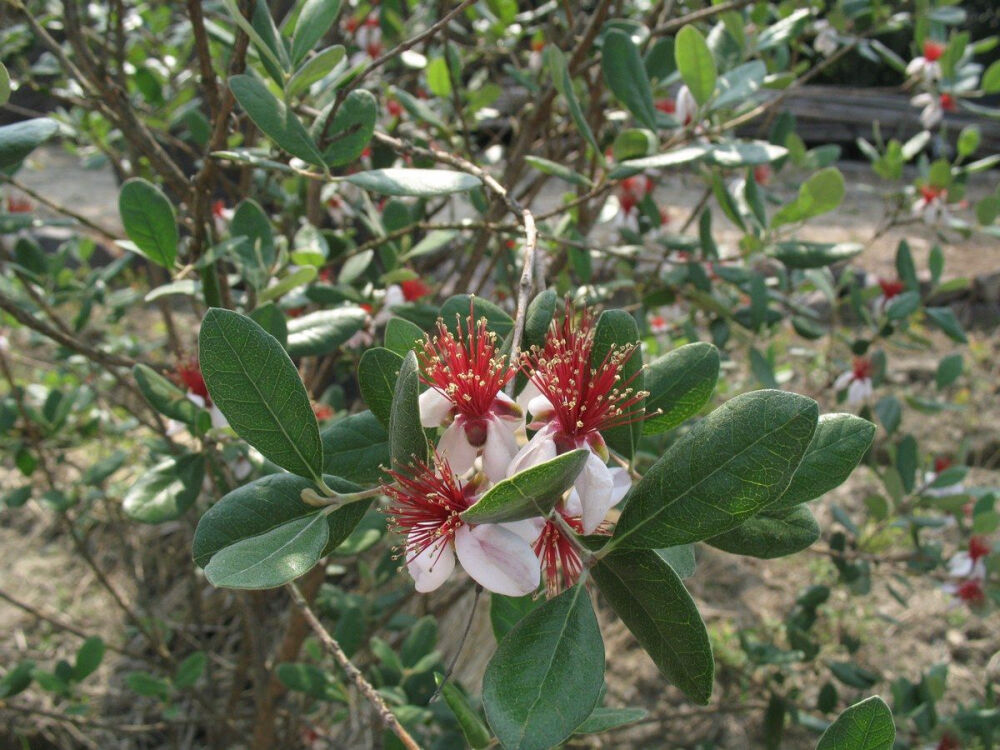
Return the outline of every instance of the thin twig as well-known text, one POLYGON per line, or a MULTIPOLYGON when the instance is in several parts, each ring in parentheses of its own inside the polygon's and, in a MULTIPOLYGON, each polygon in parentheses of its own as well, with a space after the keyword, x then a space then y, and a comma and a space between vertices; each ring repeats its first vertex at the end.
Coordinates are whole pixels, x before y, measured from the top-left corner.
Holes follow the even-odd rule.
POLYGON ((72 210, 54 202, 22 183, 14 177, 4 174, 0 174, 0 181, 10 185, 39 203, 58 213, 73 219, 82 225, 92 230, 111 242, 117 242, 121 237, 113 232, 95 223, 86 217, 72 210))
POLYGON ((373 706, 382 721, 397 737, 407 750, 420 750, 420 746, 400 723, 378 692, 366 679, 344 652, 339 644, 320 622, 296 584, 292 582, 286 586, 294 602, 302 613, 311 628, 326 649, 334 658, 354 684, 373 706))

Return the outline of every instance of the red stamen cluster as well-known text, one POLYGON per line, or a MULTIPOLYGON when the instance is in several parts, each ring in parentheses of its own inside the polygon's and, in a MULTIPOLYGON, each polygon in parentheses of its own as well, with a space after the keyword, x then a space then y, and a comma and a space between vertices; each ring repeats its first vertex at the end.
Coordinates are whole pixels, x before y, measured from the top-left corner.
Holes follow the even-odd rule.
POLYGON ((197 357, 193 357, 188 360, 178 364, 175 373, 176 379, 190 392, 204 399, 207 405, 211 404, 211 400, 200 367, 197 357))
POLYGON ((950 94, 945 92, 940 95, 940 104, 943 110, 951 112, 957 110, 957 105, 954 97, 950 94))
POLYGON ((992 548, 983 536, 974 535, 969 539, 968 554, 973 563, 990 554, 992 548))
POLYGON ((959 599, 965 602, 971 606, 979 606, 985 603, 985 595, 981 583, 978 579, 969 579, 960 584, 955 592, 959 599))
POLYGON ((769 184, 772 176, 772 170, 770 166, 765 164, 754 167, 753 172, 753 177, 756 183, 760 185, 765 186, 769 184))
POLYGON ((873 371, 873 366, 871 361, 865 357, 855 357, 853 361, 853 379, 857 381, 871 378, 873 371))
POLYGON ((952 465, 952 461, 949 457, 939 456, 934 459, 934 472, 939 473, 947 469, 952 465))
POLYGON ((919 187, 919 192, 924 200, 929 203, 940 198, 943 198, 946 194, 946 189, 935 187, 928 185, 919 187))
POLYGON ((321 421, 329 419, 333 416, 334 412, 332 407, 330 405, 323 403, 315 402, 311 405, 316 418, 321 421))
POLYGON ((929 62, 934 62, 940 59, 945 49, 943 45, 930 40, 925 40, 923 46, 923 57, 929 62))
POLYGON ((878 283, 886 300, 889 300, 897 296, 902 293, 905 287, 904 283, 900 280, 896 279, 892 280, 879 279, 878 283))
POLYGON ((961 750, 961 745, 957 738, 950 734, 944 733, 936 747, 936 750, 961 750))
POLYGON ((643 414, 640 404, 647 394, 629 387, 639 372, 622 382, 622 369, 636 351, 636 345, 613 347, 596 367, 591 362, 595 335, 593 312, 586 308, 577 320, 568 301, 561 324, 554 321, 542 348, 535 347, 524 355, 523 371, 552 405, 561 434, 575 442, 579 439, 606 429, 640 420, 643 414))
POLYGON ((384 485, 383 491, 391 500, 386 512, 394 529, 405 537, 404 549, 405 561, 409 562, 442 539, 453 541, 456 532, 464 524, 459 515, 472 504, 474 498, 472 484, 463 488, 446 461, 435 454, 432 466, 418 460, 410 466, 410 473, 387 471, 396 483, 384 485))
POLYGON ((505 356, 497 354, 497 335, 487 330, 487 320, 481 317, 474 326, 471 311, 465 322, 466 335, 458 340, 439 318, 437 325, 437 334, 432 338, 426 335, 422 348, 418 353, 423 373, 421 378, 424 383, 437 390, 453 403, 458 412, 472 419, 483 418, 489 414, 497 395, 515 374, 515 368, 508 363, 505 356))
POLYGON ((673 98, 664 98, 656 101, 655 106, 658 110, 667 114, 672 114, 676 112, 676 104, 673 98))
POLYGON ((653 191, 654 185, 653 181, 649 177, 639 175, 622 179, 619 187, 620 191, 619 200, 622 211, 627 214, 631 212, 646 195, 653 191))
MULTIPOLYGON (((551 598, 563 590, 570 588, 578 581, 583 569, 582 561, 575 542, 564 527, 550 517, 545 522, 542 532, 533 544, 534 551, 540 562, 541 572, 546 584, 547 595, 551 598)), ((571 529, 580 535, 584 532, 580 520, 567 517, 561 510, 556 510, 571 529)))

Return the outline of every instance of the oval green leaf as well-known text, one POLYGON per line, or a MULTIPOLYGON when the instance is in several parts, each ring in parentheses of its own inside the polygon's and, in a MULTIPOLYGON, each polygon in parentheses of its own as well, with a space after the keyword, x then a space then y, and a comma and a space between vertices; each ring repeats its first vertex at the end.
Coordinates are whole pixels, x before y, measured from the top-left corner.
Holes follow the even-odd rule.
POLYGON ((331 310, 321 310, 290 320, 287 326, 287 352, 293 357, 325 355, 332 352, 341 346, 363 327, 367 318, 367 313, 359 307, 344 307, 331 310))
POLYGON ((15 167, 36 148, 58 132, 58 124, 55 120, 43 117, 30 119, 8 125, 0 126, 0 169, 5 171, 15 167))
POLYGON ((291 109, 268 90, 267 86, 254 76, 247 74, 239 74, 228 79, 230 88, 239 103, 256 125, 283 150, 312 164, 323 165, 323 160, 307 130, 291 109))
POLYGON ((618 29, 612 29, 604 37, 601 64, 605 81, 612 92, 644 126, 655 131, 657 127, 656 110, 653 101, 651 85, 639 50, 628 34, 618 29))
POLYGON ((372 413, 384 427, 388 428, 395 385, 403 359, 401 355, 382 347, 375 347, 364 352, 358 364, 358 382, 362 396, 372 413))
POLYGON ((388 428, 390 457, 393 468, 399 472, 412 464, 414 460, 426 461, 428 448, 419 413, 419 369, 415 353, 411 351, 403 358, 395 384, 390 412, 388 428))
POLYGON ((879 696, 873 696, 846 709, 822 735, 817 746, 817 750, 890 750, 893 746, 896 732, 891 712, 886 703, 879 696))
POLYGON ((452 170, 432 169, 385 168, 358 172, 342 178, 357 186, 370 191, 387 195, 428 197, 468 191, 483 185, 479 178, 469 174, 452 170))
POLYGON ((741 525, 721 535, 708 539, 707 543, 726 552, 763 559, 772 559, 793 554, 809 547, 820 537, 820 528, 810 509, 804 505, 786 509, 766 510, 748 520, 741 525))
POLYGON ((646 370, 644 386, 649 393, 646 402, 647 417, 642 426, 644 434, 658 434, 673 428, 698 413, 710 399, 717 381, 720 367, 719 352, 714 345, 703 342, 696 342, 678 348, 653 361, 646 370))
POLYGON ((461 519, 473 524, 508 522, 548 515, 562 496, 572 485, 585 464, 590 450, 578 449, 527 469, 503 480, 494 485, 473 505, 461 514, 461 519))
POLYGON ((814 434, 818 418, 818 405, 810 398, 781 391, 763 390, 739 395, 709 415, 669 448, 625 497, 627 503, 616 528, 612 544, 635 548, 663 548, 713 537, 739 525, 778 498, 788 486, 814 434))
POLYGON ((653 550, 616 550, 605 556, 590 571, 605 598, 651 658, 663 676, 684 692, 689 698, 701 704, 707 704, 711 696, 714 679, 714 661, 707 631, 695 603, 670 565, 653 550))
POLYGON ((578 585, 530 612, 503 638, 488 665, 483 680, 483 701, 488 722, 503 746, 509 750, 543 750, 559 744, 590 716, 600 696, 604 680, 605 652, 600 630, 585 586, 578 585))
POLYGON ((679 73, 699 105, 704 105, 714 93, 717 79, 717 69, 713 55, 705 39, 695 26, 685 25, 677 34, 675 40, 675 59, 679 73))
POLYGON ((199 339, 199 358, 204 378, 212 399, 225 416, 236 433, 276 464, 300 476, 318 479, 323 469, 323 453, 318 426, 305 388, 291 359, 279 342, 251 319, 229 310, 211 308, 203 319, 199 339))
POLYGON ((328 166, 341 166, 349 164, 358 159, 372 138, 378 114, 378 106, 375 97, 368 90, 358 89, 347 95, 326 132, 325 139, 321 139, 321 132, 324 128, 329 108, 325 109, 317 118, 312 128, 313 137, 323 143, 323 159, 328 166))
POLYGON ((119 196, 119 211, 124 229, 137 250, 145 257, 156 264, 168 269, 172 267, 176 258, 179 238, 174 209, 166 195, 156 186, 140 177, 128 180, 122 187, 119 196))
POLYGON ((387 431, 370 410, 344 417, 320 432, 324 450, 324 471, 362 485, 373 485, 383 479, 382 467, 388 465, 390 460, 387 431))
MULTIPOLYGON (((641 348, 638 347, 639 335, 638 327, 632 315, 623 310, 604 310, 598 319, 595 330, 593 348, 591 354, 591 367, 596 369, 605 359, 612 349, 632 345, 636 347, 629 359, 621 366, 619 388, 635 391, 644 389, 644 378, 641 348)), ((642 433, 642 414, 646 403, 642 401, 634 407, 640 416, 636 421, 606 429, 601 433, 609 447, 629 460, 633 457, 637 443, 642 433)))
POLYGON ((204 478, 205 458, 203 454, 191 454, 168 459, 160 463, 142 476, 126 493, 123 502, 123 511, 129 517, 142 523, 157 524, 176 519, 194 504, 200 492, 204 478))

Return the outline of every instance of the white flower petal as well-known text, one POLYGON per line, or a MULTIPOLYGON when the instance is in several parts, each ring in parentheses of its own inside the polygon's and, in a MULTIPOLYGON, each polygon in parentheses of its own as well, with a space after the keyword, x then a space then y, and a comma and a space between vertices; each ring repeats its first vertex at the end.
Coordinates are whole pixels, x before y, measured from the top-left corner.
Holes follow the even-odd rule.
POLYGON ((211 420, 212 427, 217 429, 230 427, 228 421, 219 409, 213 404, 209 411, 211 420))
POLYGON ((186 398, 200 408, 205 408, 205 399, 199 395, 191 392, 186 392, 186 398))
POLYGON ((834 389, 838 391, 842 390, 849 385, 853 378, 853 371, 850 370, 841 374, 834 383, 834 389))
POLYGON ((588 457, 583 469, 575 480, 574 487, 578 492, 582 508, 581 519, 584 534, 591 534, 601 523, 614 503, 613 496, 614 480, 610 470, 596 454, 591 453, 588 457))
POLYGON ((509 420, 494 417, 487 421, 487 435, 485 444, 483 448, 483 471, 490 482, 495 483, 500 481, 507 476, 506 472, 518 450, 517 444, 514 432, 516 425, 512 426, 509 420))
POLYGON ((514 533, 521 538, 530 543, 534 542, 539 536, 545 525, 545 520, 541 516, 522 520, 497 524, 497 525, 514 533))
POLYGON ((524 596, 536 590, 540 582, 540 564, 529 543, 513 532, 497 525, 486 524, 473 527, 463 526, 458 529, 455 538, 455 549, 461 565, 474 580, 489 591, 508 596, 524 596))
POLYGON ((632 479, 627 469, 616 467, 609 470, 612 476, 612 495, 611 506, 617 505, 624 497, 632 486, 632 479))
POLYGON ((438 444, 438 451, 442 457, 446 459, 452 470, 457 475, 462 475, 472 468, 477 455, 477 449, 469 443, 464 428, 464 420, 456 419, 444 432, 438 444))
POLYGON ((529 380, 516 399, 516 402, 523 412, 528 412, 528 405, 531 401, 533 399, 541 394, 539 390, 535 384, 529 380))
POLYGON ((948 574, 953 577, 963 578, 967 577, 972 573, 974 566, 973 561, 966 551, 960 551, 951 558, 948 563, 948 574))
POLYGON ((511 461, 507 470, 508 477, 533 466, 555 458, 557 451, 553 435, 556 429, 555 424, 549 423, 540 429, 518 452, 511 461))
POLYGON ((535 421, 542 421, 550 419, 555 410, 549 399, 540 393, 531 399, 527 406, 527 411, 531 414, 535 421))
POLYGON ((449 578, 455 567, 455 554, 451 545, 446 537, 442 537, 407 563, 408 569, 415 582, 415 587, 418 592, 425 593, 435 590, 439 587, 449 578))
POLYGON ((438 427, 445 422, 450 415, 454 407, 453 403, 437 389, 432 387, 420 394, 418 401, 421 425, 426 428, 438 427))

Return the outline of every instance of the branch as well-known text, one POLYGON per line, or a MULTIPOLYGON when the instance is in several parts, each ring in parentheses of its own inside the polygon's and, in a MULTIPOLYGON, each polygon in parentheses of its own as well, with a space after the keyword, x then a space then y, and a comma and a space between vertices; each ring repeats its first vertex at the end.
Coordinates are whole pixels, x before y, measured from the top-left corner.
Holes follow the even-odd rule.
POLYGON ((92 230, 105 239, 114 242, 122 238, 109 230, 93 222, 84 216, 54 202, 25 185, 14 177, 0 173, 0 181, 10 185, 39 203, 58 213, 73 219, 82 225, 92 230))
POLYGON ((286 586, 294 602, 313 631, 326 649, 334 658, 359 690, 368 700, 375 709, 385 726, 392 730, 407 750, 420 750, 420 747, 409 733, 399 722, 379 693, 365 678, 344 652, 339 644, 320 622, 296 584, 292 582, 286 586))

